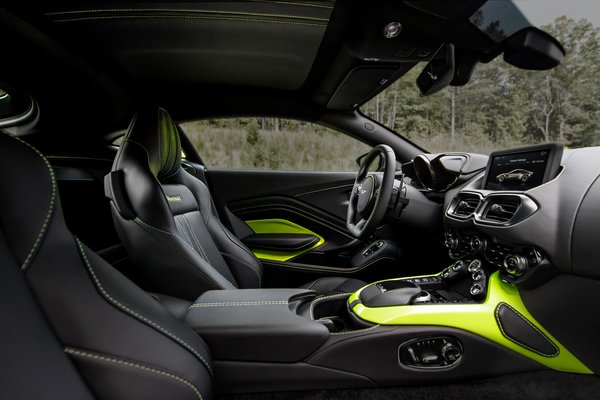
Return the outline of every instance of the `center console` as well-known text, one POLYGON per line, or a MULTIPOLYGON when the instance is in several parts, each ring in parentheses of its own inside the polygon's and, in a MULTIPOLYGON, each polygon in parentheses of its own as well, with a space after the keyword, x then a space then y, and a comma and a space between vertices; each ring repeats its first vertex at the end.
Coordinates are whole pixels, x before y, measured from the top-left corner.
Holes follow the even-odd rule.
MULTIPOLYGON (((306 289, 223 290, 206 292, 190 307, 185 317, 187 324, 205 339, 212 351, 218 386, 223 393, 228 393, 384 386, 439 382, 545 369, 590 374, 590 370, 541 325, 527 309, 521 295, 552 277, 556 270, 551 263, 559 257, 553 249, 557 242, 543 229, 547 221, 554 221, 552 202, 557 176, 562 148, 554 145, 544 145, 492 154, 487 168, 461 187, 447 192, 445 208, 446 245, 454 262, 431 275, 389 279, 369 284, 354 293, 341 293, 323 296, 306 289)), ((370 257, 386 247, 384 242, 379 247, 370 247, 359 257, 370 257)))
POLYGON ((589 373, 588 369, 582 364, 531 316, 522 302, 517 287, 506 279, 506 273, 479 259, 459 260, 435 275, 393 279, 369 284, 356 292, 319 296, 309 289, 274 289, 222 290, 205 292, 189 308, 184 321, 205 339, 211 350, 215 365, 217 384, 223 393, 342 388, 397 385, 480 377, 548 368, 563 371, 589 373))

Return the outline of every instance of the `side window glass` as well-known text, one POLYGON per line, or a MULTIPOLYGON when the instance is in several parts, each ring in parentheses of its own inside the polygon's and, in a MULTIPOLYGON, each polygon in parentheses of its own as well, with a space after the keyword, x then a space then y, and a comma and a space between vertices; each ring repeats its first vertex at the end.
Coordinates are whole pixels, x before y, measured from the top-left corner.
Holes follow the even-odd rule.
POLYGON ((185 123, 181 126, 201 156, 208 167, 219 168, 303 171, 352 171, 356 170, 355 159, 360 155, 372 149, 367 145, 347 135, 320 125, 291 119, 262 118, 237 118, 205 120, 185 123))

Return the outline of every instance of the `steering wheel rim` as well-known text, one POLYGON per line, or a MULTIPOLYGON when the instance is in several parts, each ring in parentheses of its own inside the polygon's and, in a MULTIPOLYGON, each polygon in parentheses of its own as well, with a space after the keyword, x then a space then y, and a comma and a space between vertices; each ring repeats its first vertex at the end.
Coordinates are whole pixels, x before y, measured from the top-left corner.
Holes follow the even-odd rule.
POLYGON ((349 200, 346 225, 351 234, 358 239, 363 239, 371 235, 382 222, 391 199, 396 169, 396 158, 393 150, 389 145, 380 144, 372 149, 366 156, 364 161, 359 169, 349 200), (383 161, 383 174, 369 173, 369 168, 379 155, 383 161))

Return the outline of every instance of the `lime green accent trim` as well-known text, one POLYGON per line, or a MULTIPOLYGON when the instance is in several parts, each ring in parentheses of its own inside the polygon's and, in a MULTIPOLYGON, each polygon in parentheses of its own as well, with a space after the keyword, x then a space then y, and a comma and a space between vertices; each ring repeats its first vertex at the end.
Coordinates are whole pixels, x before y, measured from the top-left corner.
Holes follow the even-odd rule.
POLYGON ((308 234, 313 235, 319 238, 319 241, 311 247, 297 252, 287 252, 263 250, 252 250, 255 256, 260 259, 267 260, 285 262, 300 255, 313 250, 325 243, 325 239, 319 235, 299 225, 289 221, 281 219, 265 219, 261 220, 256 220, 244 221, 255 233, 264 233, 275 234, 279 233, 284 234, 308 234))
MULTIPOLYGON (((440 304, 370 308, 366 307, 362 304, 355 305, 352 310, 361 319, 380 325, 412 325, 445 326, 467 331, 488 339, 552 369, 560 371, 587 374, 594 373, 588 368, 563 346, 547 331, 541 326, 527 310, 520 296, 517 288, 513 285, 502 281, 498 272, 491 275, 488 285, 488 296, 482 304, 440 304), (495 309, 501 303, 506 303, 524 317, 537 329, 555 344, 559 350, 558 354, 554 356, 545 356, 522 346, 504 336, 496 320, 495 309)), ((362 288, 350 296, 348 300, 349 304, 358 299, 362 288)))

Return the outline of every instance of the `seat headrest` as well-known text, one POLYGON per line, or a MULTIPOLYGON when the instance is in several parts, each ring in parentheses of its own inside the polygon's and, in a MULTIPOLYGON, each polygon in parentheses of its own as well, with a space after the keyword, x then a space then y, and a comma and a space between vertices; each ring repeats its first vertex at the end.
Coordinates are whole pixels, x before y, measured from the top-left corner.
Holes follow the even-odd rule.
POLYGON ((174 175, 179 171, 181 164, 181 144, 178 130, 176 125, 166 110, 157 107, 139 111, 133 119, 125 136, 123 143, 129 142, 143 147, 147 154, 149 166, 153 174, 160 180, 166 179, 174 175))

